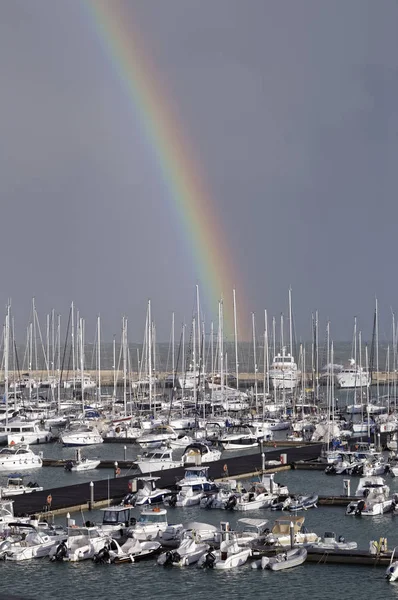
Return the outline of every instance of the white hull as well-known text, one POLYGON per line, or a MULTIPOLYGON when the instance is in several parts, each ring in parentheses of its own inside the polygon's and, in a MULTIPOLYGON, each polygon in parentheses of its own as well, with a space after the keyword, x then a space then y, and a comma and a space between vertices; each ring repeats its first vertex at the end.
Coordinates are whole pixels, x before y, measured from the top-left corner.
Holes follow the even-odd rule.
POLYGON ((149 474, 160 471, 176 468, 181 466, 181 462, 173 461, 137 461, 137 467, 142 474, 149 474))
POLYGON ((83 433, 65 434, 60 438, 64 446, 68 447, 79 446, 87 446, 99 444, 104 442, 103 438, 98 434, 89 434, 85 432, 83 433))
POLYGON ((86 471, 91 470, 97 468, 101 461, 99 460, 92 460, 86 459, 76 463, 72 466, 70 470, 75 472, 86 471))

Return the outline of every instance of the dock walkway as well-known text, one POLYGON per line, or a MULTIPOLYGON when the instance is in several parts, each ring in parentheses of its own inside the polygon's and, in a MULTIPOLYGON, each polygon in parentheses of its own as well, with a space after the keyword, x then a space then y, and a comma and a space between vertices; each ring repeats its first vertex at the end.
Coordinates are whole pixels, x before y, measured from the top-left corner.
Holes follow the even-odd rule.
MULTIPOLYGON (((49 509, 53 513, 63 513, 89 507, 90 495, 90 483, 84 483, 43 490, 14 498, 14 511, 16 516, 29 515, 42 512, 49 509), (52 504, 48 506, 47 499, 50 495, 52 504)), ((262 458, 260 453, 227 458, 209 464, 209 478, 217 479, 227 476, 233 478, 251 477, 261 472, 262 464, 262 458)), ((94 503, 105 502, 109 499, 113 502, 121 500, 128 492, 128 481, 134 477, 132 475, 115 478, 95 481, 94 486, 94 503)), ((303 460, 314 460, 320 456, 322 444, 308 444, 284 449, 288 464, 303 460)), ((184 473, 184 468, 180 467, 156 473, 160 478, 158 483, 159 487, 174 489, 176 481, 182 478, 184 473)), ((267 460, 279 460, 281 449, 267 450, 266 455, 267 460)))

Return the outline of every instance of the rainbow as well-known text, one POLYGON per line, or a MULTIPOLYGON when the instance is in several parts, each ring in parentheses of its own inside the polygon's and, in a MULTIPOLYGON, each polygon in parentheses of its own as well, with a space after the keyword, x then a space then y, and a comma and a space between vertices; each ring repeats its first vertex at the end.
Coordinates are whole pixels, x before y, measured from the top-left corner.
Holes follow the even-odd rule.
POLYGON ((161 84, 147 50, 134 26, 131 10, 123 9, 121 0, 82 0, 104 50, 130 102, 135 118, 139 119, 143 133, 152 149, 157 166, 167 190, 167 195, 173 215, 178 221, 185 245, 191 253, 201 297, 209 313, 217 314, 219 300, 223 297, 224 329, 227 336, 233 333, 233 312, 232 293, 235 288, 237 298, 239 335, 242 339, 244 319, 249 319, 248 313, 243 317, 245 306, 243 295, 245 287, 236 285, 237 270, 221 224, 203 174, 190 146, 184 136, 182 125, 176 118, 170 98, 161 84))

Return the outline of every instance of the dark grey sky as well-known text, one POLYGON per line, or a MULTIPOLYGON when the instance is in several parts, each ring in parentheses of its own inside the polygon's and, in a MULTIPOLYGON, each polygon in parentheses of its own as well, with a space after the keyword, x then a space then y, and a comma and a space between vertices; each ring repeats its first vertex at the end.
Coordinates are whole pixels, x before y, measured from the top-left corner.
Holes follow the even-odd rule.
MULTIPOLYGON (((297 333, 309 339, 311 311, 318 309, 323 323, 330 317, 334 339, 350 339, 354 315, 358 315, 358 326, 369 335, 375 296, 379 298, 382 337, 389 336, 391 307, 397 309, 396 246, 398 215, 397 189, 398 177, 398 3, 394 0, 246 0, 125 0, 128 15, 138 27, 158 72, 169 91, 187 137, 194 148, 212 192, 215 211, 221 216, 247 300, 247 324, 254 310, 260 332, 264 307, 273 316, 287 311, 288 288, 292 285, 297 333)), ((35 296, 41 318, 54 307, 65 319, 72 299, 87 321, 87 336, 92 338, 95 315, 101 312, 104 338, 120 332, 121 315, 128 315, 131 340, 142 340, 147 299, 151 298, 158 339, 168 340, 173 310, 178 323, 191 320, 198 277, 166 195, 166 189, 132 106, 108 60, 79 0, 0 0, 0 159, 2 280, 0 298, 3 307, 11 296, 17 326, 22 333, 29 319, 31 296, 35 296)), ((207 308, 207 322, 218 312, 214 305, 207 308)))

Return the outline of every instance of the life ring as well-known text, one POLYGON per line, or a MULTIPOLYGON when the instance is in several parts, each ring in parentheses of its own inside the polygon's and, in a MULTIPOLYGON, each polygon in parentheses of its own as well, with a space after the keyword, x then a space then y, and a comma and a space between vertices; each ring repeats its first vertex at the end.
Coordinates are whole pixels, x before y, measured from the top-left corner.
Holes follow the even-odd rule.
POLYGON ((51 505, 52 501, 52 496, 50 493, 47 497, 47 504, 50 505, 51 505))

